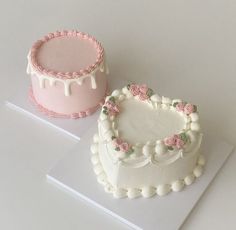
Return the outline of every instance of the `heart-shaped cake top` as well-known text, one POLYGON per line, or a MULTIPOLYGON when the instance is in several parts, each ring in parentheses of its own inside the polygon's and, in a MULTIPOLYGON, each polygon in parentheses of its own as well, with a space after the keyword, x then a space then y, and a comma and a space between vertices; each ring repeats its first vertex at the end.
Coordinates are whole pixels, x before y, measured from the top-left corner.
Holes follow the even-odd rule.
POLYGON ((196 134, 200 132, 199 117, 196 106, 178 99, 172 100, 166 97, 161 97, 145 85, 129 84, 121 90, 117 90, 113 91, 112 95, 106 98, 106 101, 102 108, 102 111, 99 120, 100 127, 102 131, 104 140, 107 142, 108 147, 115 150, 117 154, 113 157, 126 161, 130 159, 147 158, 155 158, 157 161, 163 158, 164 159, 177 154, 186 152, 193 147, 196 134))

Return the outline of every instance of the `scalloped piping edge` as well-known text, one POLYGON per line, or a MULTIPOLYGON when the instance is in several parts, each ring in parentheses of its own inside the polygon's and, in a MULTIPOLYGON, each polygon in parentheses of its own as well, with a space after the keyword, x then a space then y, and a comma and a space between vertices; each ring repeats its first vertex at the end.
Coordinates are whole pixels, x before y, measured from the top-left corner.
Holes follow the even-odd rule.
POLYGON ((90 35, 76 30, 72 30, 68 31, 66 30, 62 30, 64 31, 57 31, 53 33, 50 33, 34 43, 30 51, 30 60, 32 64, 32 65, 39 73, 53 77, 61 79, 69 79, 82 76, 85 74, 88 74, 94 70, 100 65, 103 60, 104 56, 104 50, 101 44, 94 37, 90 35), (38 50, 39 50, 43 43, 44 43, 54 38, 59 37, 67 37, 69 36, 74 37, 78 37, 82 39, 88 40, 90 42, 94 43, 98 54, 96 60, 94 64, 88 66, 88 67, 76 72, 57 72, 46 69, 39 65, 36 58, 38 50))
MULTIPOLYGON (((201 176, 203 172, 203 167, 205 164, 205 159, 203 155, 199 155, 197 163, 192 173, 188 175, 184 178, 180 180, 177 180, 170 184, 165 184, 157 186, 151 186, 140 188, 130 188, 126 189, 122 188, 116 188, 110 184, 104 171, 99 159, 98 152, 98 147, 97 149, 93 148, 94 149, 91 148, 92 155, 91 160, 93 165, 93 169, 97 177, 97 179, 98 183, 102 184, 104 187, 105 192, 110 193, 115 197, 113 198, 127 198, 125 197, 132 199, 140 197, 149 198, 155 195, 162 196, 166 195, 172 191, 174 192, 178 192, 184 189, 185 185, 191 185, 195 180, 197 178, 201 176)), ((96 140, 96 135, 95 133, 93 140, 93 144, 98 144, 98 140, 96 140)))
POLYGON ((96 112, 98 108, 102 106, 104 103, 105 99, 109 92, 107 88, 106 93, 102 100, 100 101, 98 105, 88 109, 84 111, 81 111, 77 113, 69 114, 63 114, 52 111, 47 109, 37 102, 33 94, 32 85, 29 90, 29 92, 28 96, 30 101, 35 105, 39 112, 40 112, 49 117, 56 118, 61 118, 74 119, 83 118, 87 116, 91 115, 95 112, 96 112))

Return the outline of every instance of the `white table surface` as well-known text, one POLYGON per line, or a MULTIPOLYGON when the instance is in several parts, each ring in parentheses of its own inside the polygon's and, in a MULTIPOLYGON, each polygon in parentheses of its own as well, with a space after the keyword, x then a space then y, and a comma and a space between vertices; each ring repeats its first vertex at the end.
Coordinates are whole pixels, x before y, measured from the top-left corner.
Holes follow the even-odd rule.
MULTIPOLYGON (((0 229, 12 230, 93 229, 127 229, 127 227, 94 207, 67 194, 46 182, 45 174, 54 162, 68 152, 74 145, 76 141, 52 128, 8 108, 4 106, 5 99, 11 96, 21 87, 21 83, 28 80, 26 73, 24 79, 18 77, 25 73, 26 65, 26 56, 32 42, 46 33, 59 29, 74 28, 93 34, 102 42, 106 50, 111 73, 110 77, 121 77, 138 82, 147 82, 151 87, 154 83, 159 89, 159 94, 174 97, 183 98, 199 105, 204 131, 209 134, 216 134, 236 146, 236 2, 232 0, 180 1, 116 1, 88 0, 84 1, 36 0, 1 1, 0 14, 0 59, 1 81, 0 99, 2 103, 0 109, 0 229)), ((235 215, 236 211, 236 182, 235 177, 236 154, 232 154, 228 161, 206 192, 181 229, 235 229, 236 223, 235 215)))

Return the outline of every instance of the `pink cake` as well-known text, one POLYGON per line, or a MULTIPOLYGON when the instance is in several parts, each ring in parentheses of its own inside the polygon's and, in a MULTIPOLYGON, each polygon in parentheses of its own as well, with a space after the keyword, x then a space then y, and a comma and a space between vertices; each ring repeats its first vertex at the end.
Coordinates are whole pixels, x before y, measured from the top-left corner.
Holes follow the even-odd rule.
POLYGON ((27 73, 30 74, 32 86, 30 90, 30 97, 39 110, 52 117, 75 118, 85 117, 95 112, 104 101, 107 91, 107 78, 108 70, 105 61, 105 57, 104 50, 100 43, 94 38, 87 34, 76 31, 65 31, 57 32, 49 34, 34 44, 29 53, 28 60, 27 73))

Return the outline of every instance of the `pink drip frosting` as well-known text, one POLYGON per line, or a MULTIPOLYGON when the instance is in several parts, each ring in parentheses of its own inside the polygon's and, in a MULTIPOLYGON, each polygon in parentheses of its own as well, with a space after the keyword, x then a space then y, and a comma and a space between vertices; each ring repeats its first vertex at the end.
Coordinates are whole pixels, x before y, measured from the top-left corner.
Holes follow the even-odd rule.
MULTIPOLYGON (((100 107, 104 104, 105 100, 105 98, 103 98, 97 106, 90 108, 84 111, 81 111, 77 113, 69 114, 63 114, 52 111, 47 109, 38 103, 35 98, 33 94, 32 86, 31 88, 30 86, 29 93, 29 98, 31 102, 35 105, 40 112, 49 117, 58 118, 65 118, 76 119, 85 117, 90 115, 94 113, 100 107)), ((107 96, 108 94, 108 89, 106 95, 107 96)))
POLYGON ((74 30, 68 31, 65 30, 60 32, 58 30, 54 33, 50 33, 40 40, 39 40, 35 43, 34 44, 30 51, 30 60, 33 67, 36 71, 40 74, 46 75, 54 78, 65 79, 75 79, 83 76, 90 73, 96 69, 102 62, 104 58, 104 50, 101 44, 93 37, 85 33, 74 30), (97 53, 96 61, 92 64, 83 69, 80 70, 76 72, 59 72, 50 70, 45 68, 41 65, 39 63, 37 59, 37 54, 41 46, 45 43, 54 38, 58 38, 59 37, 77 37, 81 39, 87 40, 92 43, 93 43, 96 49, 97 53))

